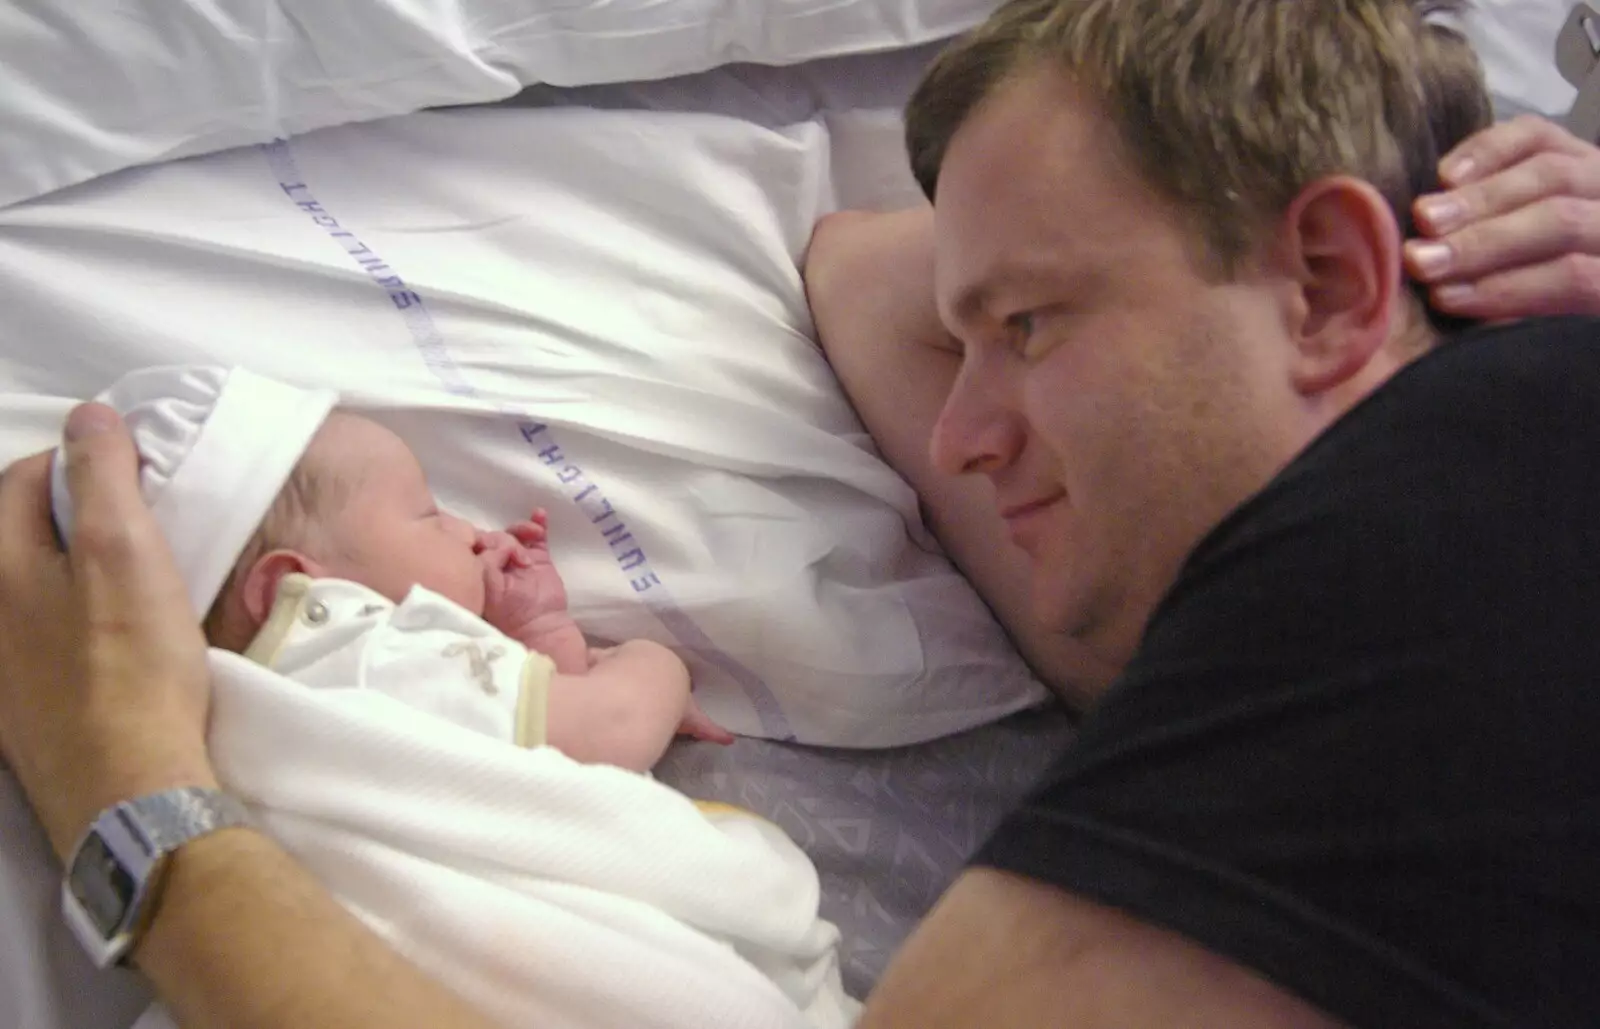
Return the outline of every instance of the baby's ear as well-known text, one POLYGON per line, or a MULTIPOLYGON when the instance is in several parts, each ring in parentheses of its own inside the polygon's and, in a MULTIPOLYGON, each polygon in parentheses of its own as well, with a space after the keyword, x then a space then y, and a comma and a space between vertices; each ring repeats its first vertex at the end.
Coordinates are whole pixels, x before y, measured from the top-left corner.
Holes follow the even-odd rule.
POLYGON ((244 576, 239 593, 240 600, 254 632, 266 623, 275 602, 279 584, 285 576, 298 573, 316 577, 324 571, 313 559, 296 551, 280 549, 268 552, 257 559, 244 576))

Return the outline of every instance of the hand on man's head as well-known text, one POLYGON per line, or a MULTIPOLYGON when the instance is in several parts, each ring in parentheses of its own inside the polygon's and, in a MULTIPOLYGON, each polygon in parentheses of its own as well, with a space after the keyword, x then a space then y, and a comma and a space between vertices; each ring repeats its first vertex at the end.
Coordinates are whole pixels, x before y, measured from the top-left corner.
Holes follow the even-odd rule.
POLYGON ((1431 287, 1435 306, 1454 315, 1491 320, 1562 314, 1600 314, 1600 150, 1545 119, 1528 115, 1479 132, 1441 161, 1441 178, 1448 191, 1418 199, 1415 218, 1424 238, 1407 244, 1407 271, 1431 287))
POLYGON ((140 494, 138 456, 121 420, 104 405, 84 405, 71 413, 59 459, 65 461, 75 514, 70 552, 62 553, 53 530, 50 495, 51 454, 36 455, 11 466, 0 479, 0 752, 20 780, 58 853, 65 854, 98 811, 118 801, 176 786, 215 784, 206 754, 205 731, 210 694, 205 641, 169 547, 140 494))

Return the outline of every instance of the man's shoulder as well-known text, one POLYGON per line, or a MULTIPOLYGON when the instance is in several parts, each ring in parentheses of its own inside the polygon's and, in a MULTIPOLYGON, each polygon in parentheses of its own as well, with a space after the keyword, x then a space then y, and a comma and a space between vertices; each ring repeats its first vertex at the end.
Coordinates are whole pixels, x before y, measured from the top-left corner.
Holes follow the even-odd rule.
POLYGON ((1262 491, 1231 514, 1197 547, 1151 626, 1145 650, 1181 627, 1262 643, 1291 638, 1308 647, 1318 639, 1344 645, 1355 639, 1401 643, 1421 625, 1448 618, 1459 627, 1550 596, 1552 586, 1585 569, 1600 577, 1600 531, 1594 515, 1600 491, 1600 319, 1548 319, 1470 332, 1445 343, 1398 374, 1322 435, 1262 491))
POLYGON ((1397 374, 1328 433, 1329 437, 1361 432, 1369 423, 1399 422, 1421 424, 1443 421, 1466 424, 1516 415, 1541 421, 1583 414, 1585 424, 1600 422, 1587 417, 1600 386, 1600 319, 1571 317, 1537 319, 1471 330, 1449 338, 1397 374))
POLYGON ((1559 361, 1573 360, 1581 364, 1593 364, 1592 345, 1600 335, 1600 318, 1581 316, 1561 316, 1537 318, 1472 327, 1445 338, 1432 352, 1433 357, 1463 355, 1462 360, 1495 360, 1497 356, 1508 352, 1524 357, 1549 357, 1559 361), (1529 344, 1545 344, 1548 349, 1524 354, 1520 347, 1529 344))
POLYGON ((1345 508, 1376 507, 1402 499, 1425 507, 1463 485, 1462 475, 1517 476, 1568 461, 1580 450, 1600 451, 1600 318, 1550 318, 1476 329, 1449 339, 1402 370, 1317 439, 1251 504, 1235 513, 1246 517, 1294 498, 1345 508))

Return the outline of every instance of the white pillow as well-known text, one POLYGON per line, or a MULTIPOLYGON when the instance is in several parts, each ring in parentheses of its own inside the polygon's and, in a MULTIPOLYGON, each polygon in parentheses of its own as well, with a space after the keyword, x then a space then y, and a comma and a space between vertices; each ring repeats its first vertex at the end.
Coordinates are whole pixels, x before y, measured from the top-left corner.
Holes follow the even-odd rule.
POLYGON ((897 48, 954 35, 981 20, 996 0, 353 0, 124 0, 114 5, 38 0, 0 0, 0 134, 6 155, 0 166, 0 207, 117 170, 437 106, 494 102, 536 82, 570 85, 643 80, 686 74, 737 61, 786 64, 824 56, 897 48))
MULTIPOLYGON (((817 215, 835 204, 829 136, 816 121, 777 131, 718 116, 639 112, 481 109, 426 113, 131 172, 0 212, 0 392, 84 398, 132 367, 177 362, 239 363, 292 382, 332 388, 393 424, 420 454, 444 500, 480 522, 504 524, 547 506, 554 554, 585 628, 610 640, 646 635, 687 649, 704 707, 736 732, 835 746, 889 747, 952 734, 1045 699, 984 606, 921 529, 914 494, 876 455, 813 339, 797 263, 817 215)), ((0 458, 49 441, 54 419, 18 416, 11 401, 0 416, 0 458)))

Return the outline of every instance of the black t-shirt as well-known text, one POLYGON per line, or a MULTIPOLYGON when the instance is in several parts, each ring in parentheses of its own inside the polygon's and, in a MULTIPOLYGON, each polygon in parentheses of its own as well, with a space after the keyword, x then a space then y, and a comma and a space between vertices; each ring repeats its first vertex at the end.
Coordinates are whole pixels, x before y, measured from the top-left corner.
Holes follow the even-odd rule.
POLYGON ((1415 362, 1329 430, 1200 544, 1153 618, 1138 654, 1035 794, 991 838, 974 862, 1041 879, 1183 934, 1363 1029, 1600 1025, 1600 321, 1562 318, 1467 334, 1415 362))

